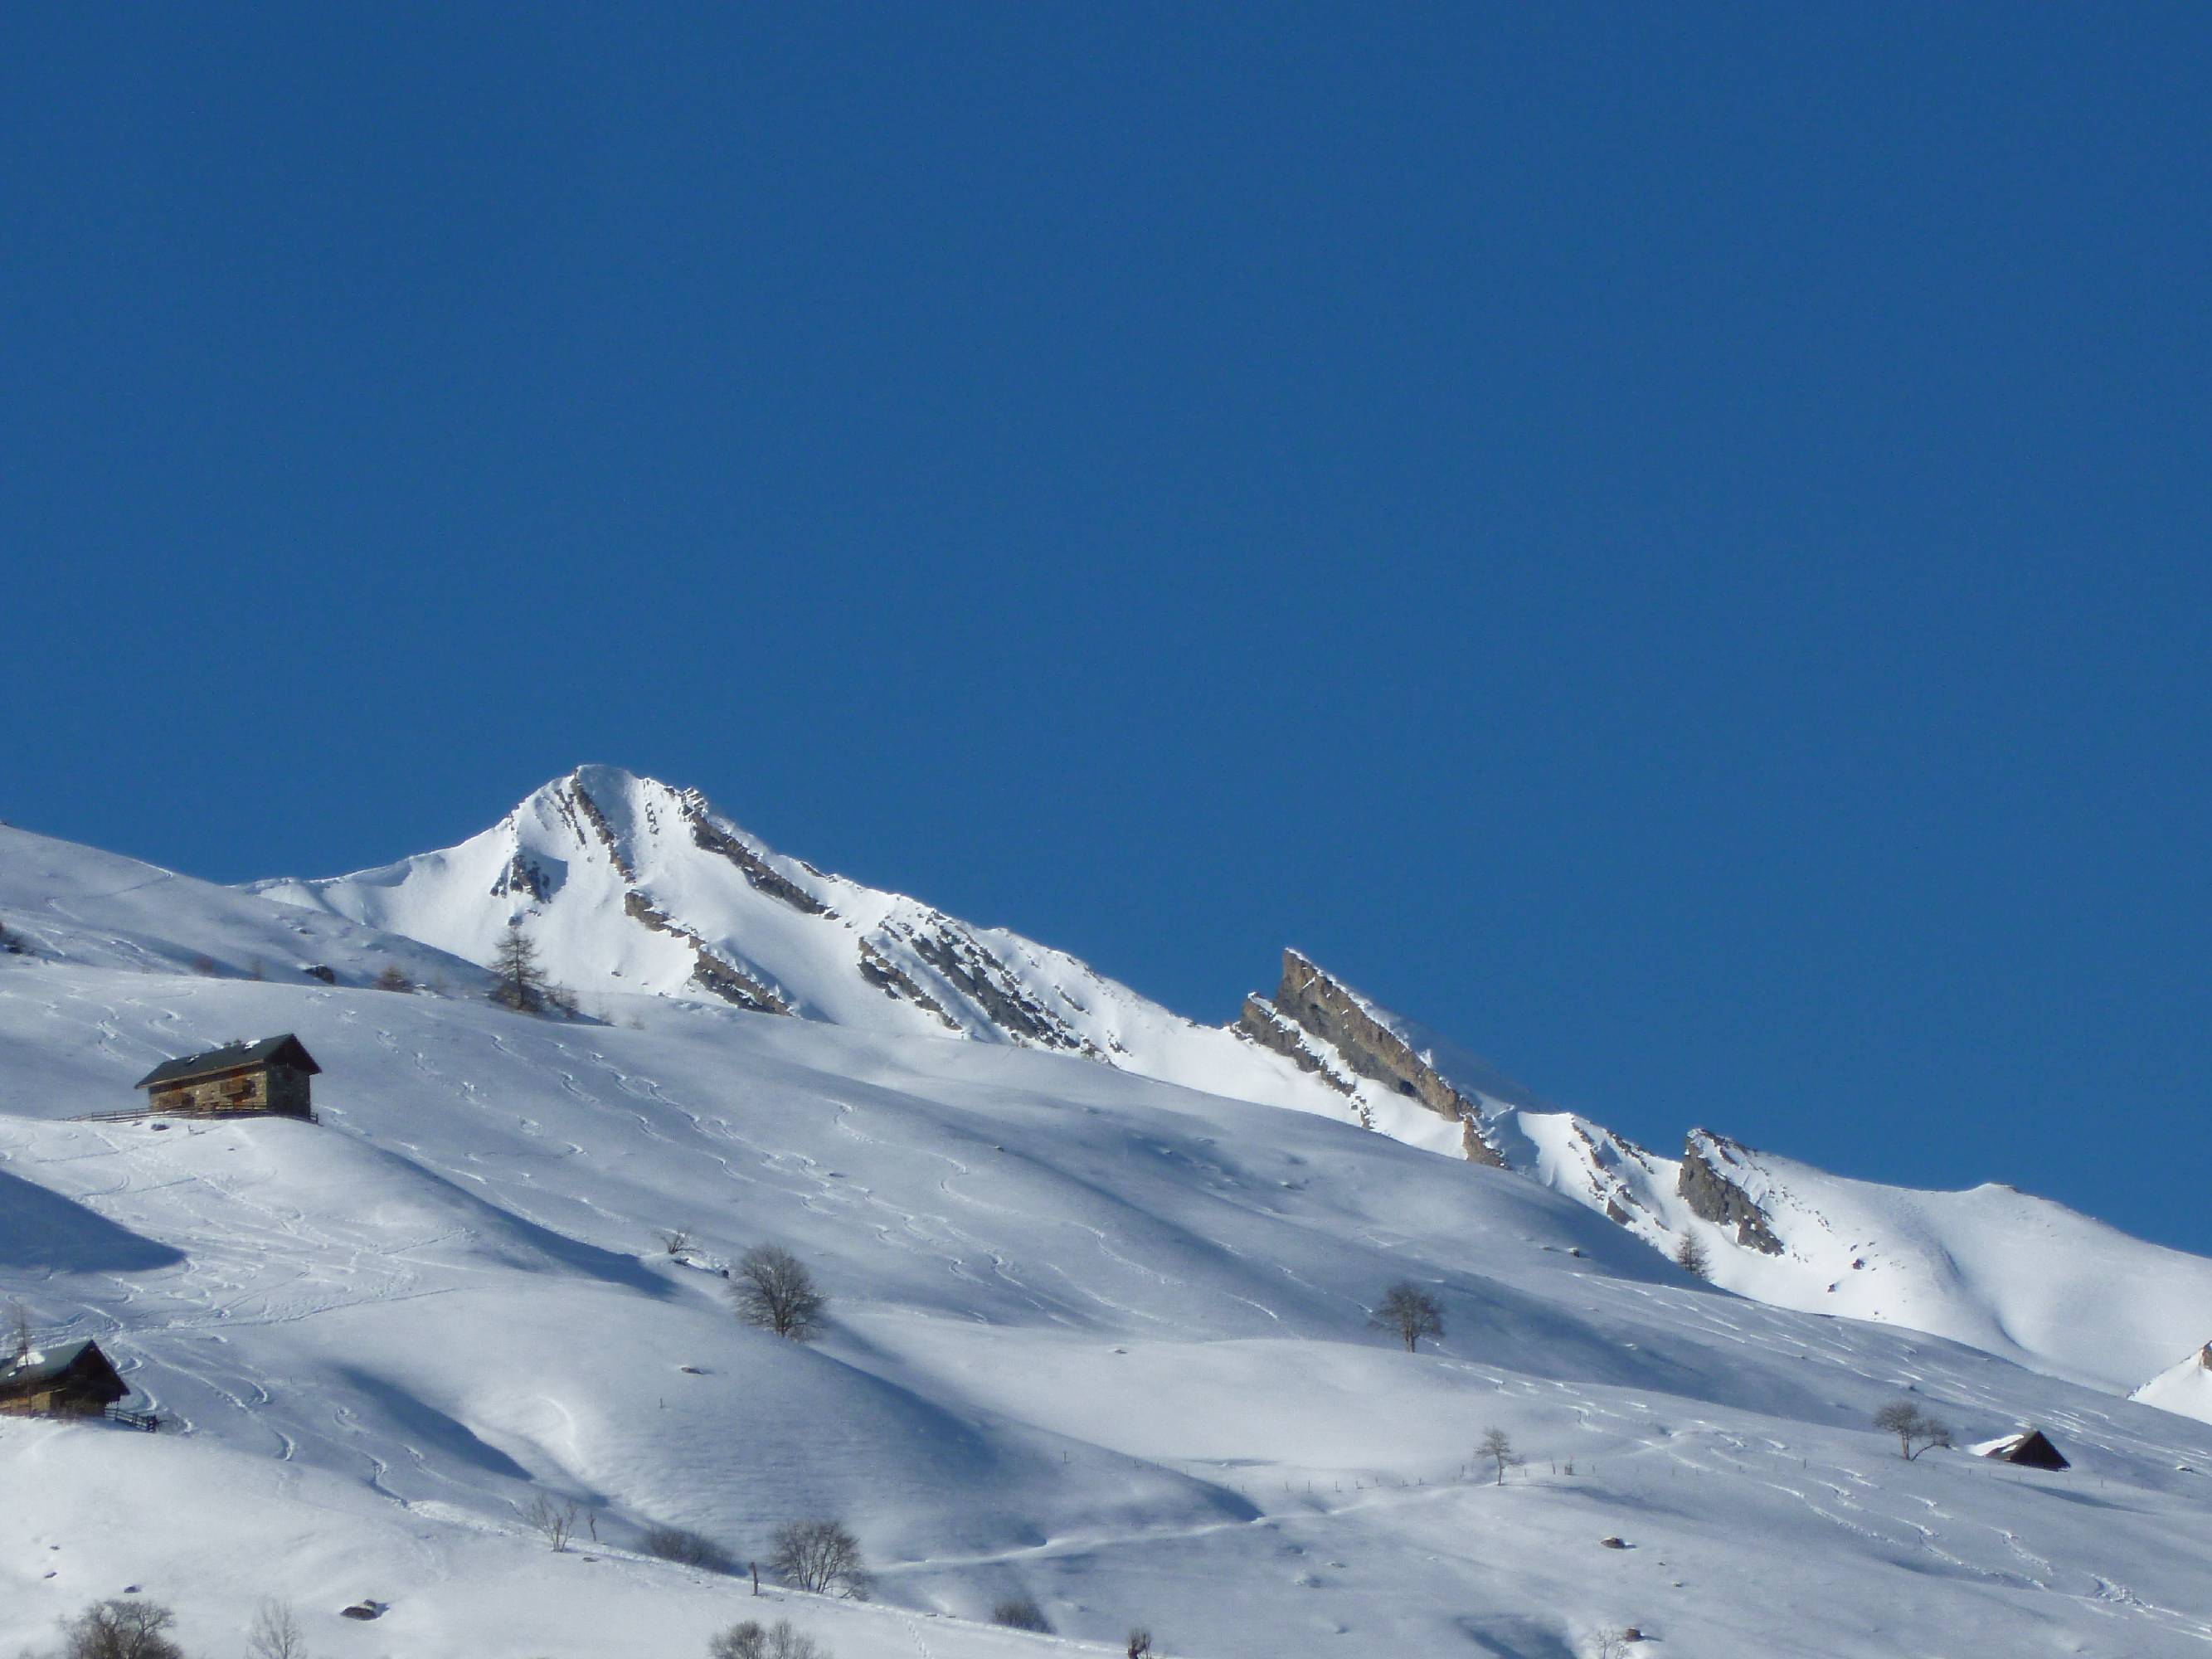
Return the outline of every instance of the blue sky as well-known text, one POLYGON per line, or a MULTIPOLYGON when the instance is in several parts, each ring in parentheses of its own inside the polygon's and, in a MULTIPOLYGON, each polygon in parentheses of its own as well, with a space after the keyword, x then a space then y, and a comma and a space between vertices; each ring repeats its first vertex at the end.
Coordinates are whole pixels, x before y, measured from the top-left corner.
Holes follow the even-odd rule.
POLYGON ((1 78, 0 526, 7 568, 0 815, 216 878, 341 871, 459 839, 578 761, 610 761, 696 787, 780 847, 1066 947, 1191 1014, 1225 1018, 1288 942, 1621 1131, 1669 1147, 1694 1122, 1863 1176, 1934 1185, 2003 1180, 2205 1251, 2210 638, 2208 36, 2195 7, 1041 7, 157 9, 19 16, 1 78))

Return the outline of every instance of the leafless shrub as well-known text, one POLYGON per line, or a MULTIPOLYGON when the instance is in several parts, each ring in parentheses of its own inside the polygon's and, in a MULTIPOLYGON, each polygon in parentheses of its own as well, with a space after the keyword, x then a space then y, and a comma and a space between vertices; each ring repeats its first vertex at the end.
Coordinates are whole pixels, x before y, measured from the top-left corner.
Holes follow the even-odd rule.
POLYGON ((374 988, 385 992, 409 994, 415 989, 414 983, 402 969, 395 963, 387 963, 378 973, 373 981, 374 988))
POLYGON ((296 1613, 289 1603, 272 1598, 260 1602, 248 1633, 247 1646, 252 1659, 308 1659, 305 1639, 296 1613))
POLYGON ((1023 1595, 1003 1599, 995 1605, 991 1614, 991 1623, 1000 1626, 1043 1634, 1054 1634, 1054 1627, 1040 1605, 1032 1597, 1023 1595))
POLYGON ((740 1316, 746 1322, 793 1340, 807 1341, 818 1334, 828 1299, 817 1287, 807 1267, 791 1251, 777 1244, 761 1244, 748 1251, 737 1266, 731 1281, 731 1292, 740 1316))
POLYGON ((798 1632, 788 1620, 779 1620, 770 1627, 748 1620, 710 1638, 708 1649, 709 1659, 831 1659, 827 1650, 811 1638, 798 1632))
POLYGON ((1152 1638, 1148 1630, 1140 1627, 1131 1630, 1127 1638, 1126 1648, 1127 1659, 1146 1659, 1153 1652, 1152 1638))
POLYGON ((719 1573, 735 1574, 738 1569, 735 1559, 719 1545, 702 1534, 674 1526, 656 1526, 647 1530, 641 1540, 645 1553, 663 1560, 719 1573))
POLYGON ((866 1600, 871 1585, 856 1537, 840 1522, 828 1517, 784 1523, 772 1534, 770 1564, 773 1572, 793 1587, 811 1592, 866 1600))
POLYGON ((693 1247, 693 1236, 690 1229, 679 1227, 663 1230, 659 1233, 666 1255, 672 1257, 679 1257, 687 1254, 693 1247))
POLYGON ((61 1659, 184 1659, 183 1650, 167 1634, 175 1625, 175 1613, 166 1606, 149 1601, 112 1599, 94 1603, 76 1619, 64 1624, 61 1659))
POLYGON ((1403 1341, 1408 1352, 1414 1352, 1421 1337, 1442 1337, 1445 1328, 1440 1305, 1433 1297, 1407 1280, 1389 1285, 1369 1321, 1370 1327, 1391 1331, 1403 1341))
POLYGON ((1873 1425, 1899 1437, 1901 1455, 1907 1461, 1913 1461, 1923 1451, 1936 1446, 1949 1447, 1953 1443, 1951 1427, 1911 1401, 1900 1401, 1881 1407, 1873 1416, 1873 1425))
POLYGON ((1495 1425, 1486 1428, 1482 1440, 1477 1449, 1478 1455, 1494 1462, 1496 1484, 1503 1484, 1507 1469, 1518 1461, 1511 1441, 1505 1431, 1495 1425))
POLYGON ((524 1512, 523 1518, 526 1524, 545 1539, 550 1549, 556 1553, 564 1552, 575 1529, 580 1513, 578 1505, 573 1502, 556 1500, 540 1493, 524 1512))

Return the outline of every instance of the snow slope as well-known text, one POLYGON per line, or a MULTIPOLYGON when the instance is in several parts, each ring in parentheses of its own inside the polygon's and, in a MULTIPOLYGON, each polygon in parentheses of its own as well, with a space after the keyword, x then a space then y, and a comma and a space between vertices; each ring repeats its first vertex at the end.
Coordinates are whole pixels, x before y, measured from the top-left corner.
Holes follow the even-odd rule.
POLYGON ((1851 1180, 1694 1129, 1680 1158, 1656 1154, 1580 1115, 1555 1109, 1435 1033, 1379 1006, 1292 952, 1284 994, 1256 1003, 1268 1018, 1295 1018, 1295 1036, 1326 1069, 1352 1082, 1362 1112, 1378 1113, 1395 1099, 1401 1112, 1444 1126, 1436 1112, 1410 1106, 1356 1056, 1361 1038, 1312 998, 1358 1012, 1400 1042, 1431 1097, 1459 1101, 1481 1144, 1500 1163, 1600 1212, 1671 1259, 1686 1237, 1703 1245, 1715 1283, 1773 1305, 1888 1322, 1942 1336, 2088 1386, 2125 1395, 2163 1366, 2212 1316, 2212 1261, 2140 1241, 2056 1203, 1994 1184, 1960 1192, 1923 1191, 1851 1180))
MULTIPOLYGON (((1961 1192, 1924 1191, 1855 1181, 1698 1132, 1688 1148, 1751 1200, 1778 1252, 1744 1246, 1738 1229, 1701 1218, 1680 1192, 1683 1160, 1622 1152, 1609 1164, 1632 1229, 1667 1250, 1686 1233, 1705 1242, 1716 1283, 1770 1304, 1897 1324, 1947 1337, 2085 1384, 2124 1395, 2171 1361, 2174 1350, 2212 1322, 2212 1261, 2140 1241, 2061 1205, 1993 1183, 1961 1192)), ((1524 1127, 1557 1149, 1542 1167, 1559 1185, 1570 1183, 1581 1142, 1567 1122, 1528 1123, 1524 1127)))
MULTIPOLYGON (((1683 1277, 1625 1229, 1523 1176, 1435 1157, 1316 1114, 1288 1114, 1047 1050, 764 1017, 703 1001, 605 992, 607 1025, 532 1020, 467 999, 184 974, 204 916, 147 900, 136 968, 92 959, 111 926, 54 918, 38 956, 0 959, 0 1292, 25 1299, 46 1337, 96 1336, 179 1433, 0 1419, 0 1651, 46 1638, 56 1618, 131 1583, 179 1607, 192 1651, 232 1650, 258 1595, 296 1600, 318 1654, 698 1654, 710 1629, 760 1611, 795 1617, 843 1659, 1103 1651, 1140 1622, 1167 1655, 1590 1654, 1601 1627, 1635 1623, 1671 1653, 2165 1655, 2204 1650, 2212 1430, 1945 1340, 1746 1301, 1683 1277), (153 1060, 235 1035, 296 1030, 321 1063, 319 1126, 263 1119, 171 1127, 74 1120, 120 1105, 153 1060), (678 1522, 753 1557, 777 1521, 824 1511, 848 1517, 879 1571, 879 1601, 866 1609, 783 1593, 758 1604, 731 1581, 640 1558, 641 1528, 678 1522), (737 1325, 714 1268, 763 1238, 796 1249, 836 1297, 829 1337, 804 1350, 737 1325), (1973 1440, 2038 1424, 2076 1463, 2054 1476, 1938 1452, 1905 1464, 1865 1425, 1875 1407, 1906 1389, 1973 1440), (1364 1309, 1395 1277, 1425 1284, 1444 1304, 1447 1337, 1413 1356, 1365 1328, 1364 1309), (574 1500, 597 1532, 556 1557, 520 1518, 541 1492, 574 1500), (1064 1634, 1058 1644, 975 1622, 1012 1592, 1036 1595, 1064 1634), (1529 1456, 1501 1488, 1470 1457, 1493 1423, 1529 1456), (392 1604, 373 1626, 333 1616, 365 1595, 392 1604), (682 1225, 696 1249, 672 1258, 658 1234, 682 1225)), ((331 916, 325 954, 376 944, 331 916)))
POLYGON ((2132 1394, 2132 1399, 2208 1423, 2212 1423, 2212 1358, 2207 1358, 2212 1345, 2209 1343, 2166 1368, 2132 1394))

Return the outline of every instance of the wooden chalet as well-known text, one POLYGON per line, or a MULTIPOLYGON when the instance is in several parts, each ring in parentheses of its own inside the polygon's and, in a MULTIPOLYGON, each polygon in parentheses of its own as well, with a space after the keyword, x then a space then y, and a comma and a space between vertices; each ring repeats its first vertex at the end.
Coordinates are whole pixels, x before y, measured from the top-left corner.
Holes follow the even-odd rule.
POLYGON ((85 1340, 49 1349, 27 1352, 0 1366, 0 1413, 45 1416, 100 1416, 131 1391, 94 1342, 85 1340))
POLYGON ((2066 1470, 2071 1464, 2039 1429, 2029 1428, 2020 1433, 1976 1448, 1983 1456, 2018 1465, 2054 1471, 2066 1470))
POLYGON ((202 1115, 270 1115, 313 1118, 310 1079, 322 1070, 295 1035, 289 1033, 254 1042, 235 1043, 201 1054, 162 1062, 134 1085, 148 1091, 149 1111, 202 1115))

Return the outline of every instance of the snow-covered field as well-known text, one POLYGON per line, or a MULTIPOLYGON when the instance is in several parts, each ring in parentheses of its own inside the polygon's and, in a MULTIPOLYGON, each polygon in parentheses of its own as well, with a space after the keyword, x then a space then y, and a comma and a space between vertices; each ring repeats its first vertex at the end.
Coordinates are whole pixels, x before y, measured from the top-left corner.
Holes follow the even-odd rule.
POLYGON ((1103 1651, 1142 1624, 1166 1656, 1583 1655, 1632 1624, 1660 1655, 2203 1654, 2212 1639, 2212 1427, 1933 1336, 1752 1302, 1685 1277, 1631 1232, 1535 1180, 1441 1158, 1328 1117, 1194 1090, 1071 1054, 791 1018, 595 987, 600 1024, 536 1020, 488 1006, 475 969, 354 924, 0 830, 0 921, 33 951, 0 957, 0 1298, 21 1297, 46 1337, 95 1336, 179 1433, 0 1419, 0 1652, 50 1639, 56 1619, 131 1585, 177 1607, 191 1652, 235 1653, 257 1598, 294 1601, 320 1655, 702 1655, 709 1631, 744 1617, 793 1617, 842 1659, 1103 1651), (316 1055, 320 1121, 91 1122, 161 1057, 289 1030, 316 1055), (867 1607, 750 1586, 637 1555, 643 1527, 674 1522, 754 1559, 776 1522, 815 1514, 849 1520, 878 1575, 867 1607), (826 1339, 802 1348, 738 1324, 715 1268, 763 1239, 796 1249, 836 1298, 826 1339), (1867 1419, 1905 1392, 1971 1442, 2039 1425, 2075 1465, 2051 1475, 1936 1449, 1908 1464, 1867 1419), (1377 1292, 1403 1277, 1440 1297, 1448 1334, 1410 1356, 1364 1322, 1377 1292), (541 1492, 574 1501, 591 1529, 556 1555, 520 1515, 541 1492), (1042 1603, 1061 1638, 1014 1635, 978 1622, 1013 1593, 1042 1603), (1501 1487, 1474 1454, 1493 1425, 1527 1457, 1501 1487), (360 988, 389 959, 447 997, 360 988), (391 1604, 373 1624, 335 1617, 362 1596, 391 1604), (672 1258, 659 1234, 682 1227, 696 1249, 672 1258))

